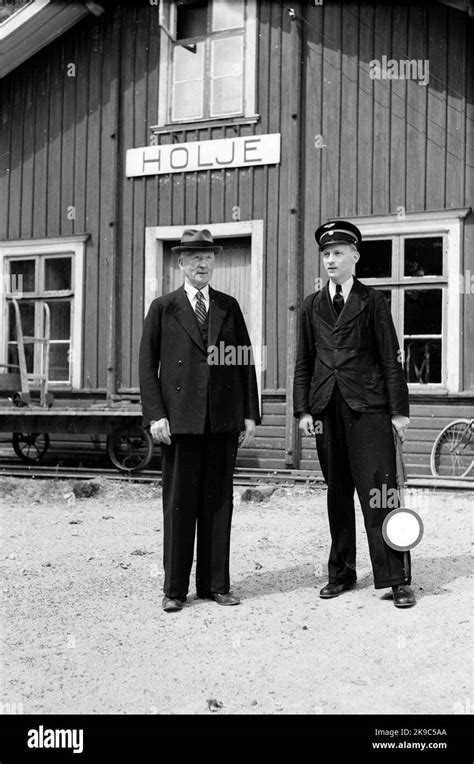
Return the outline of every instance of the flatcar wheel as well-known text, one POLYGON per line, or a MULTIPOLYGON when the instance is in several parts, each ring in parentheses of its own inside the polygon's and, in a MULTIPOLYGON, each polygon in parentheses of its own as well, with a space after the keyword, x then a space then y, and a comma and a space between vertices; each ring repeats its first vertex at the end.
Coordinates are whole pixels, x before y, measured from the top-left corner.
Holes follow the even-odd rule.
POLYGON ((30 464, 34 464, 39 462, 47 451, 49 447, 50 440, 48 433, 13 433, 12 438, 12 446, 17 456, 26 463, 30 464))
POLYGON ((134 472, 145 469, 150 462, 153 454, 153 441, 149 432, 140 427, 131 432, 125 433, 121 432, 107 435, 107 454, 112 464, 118 469, 123 472, 134 472))

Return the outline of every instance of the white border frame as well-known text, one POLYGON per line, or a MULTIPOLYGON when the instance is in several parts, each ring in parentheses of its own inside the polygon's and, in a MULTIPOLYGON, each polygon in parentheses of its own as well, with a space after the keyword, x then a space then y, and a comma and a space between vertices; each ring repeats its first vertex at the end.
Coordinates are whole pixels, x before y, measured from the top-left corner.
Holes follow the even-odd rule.
POLYGON ((153 299, 163 294, 163 241, 180 239, 185 228, 209 228, 214 238, 241 237, 251 237, 250 306, 250 320, 249 333, 255 357, 259 395, 261 399, 264 372, 266 364, 266 353, 264 345, 263 325, 264 271, 263 245, 264 241, 264 220, 251 220, 230 223, 210 224, 190 224, 175 226, 154 226, 145 228, 145 258, 143 299, 145 316, 153 299))
MULTIPOLYGON (((174 0, 161 0, 159 9, 160 17, 160 47, 159 70, 158 115, 157 127, 169 126, 170 129, 191 123, 206 125, 206 122, 219 120, 238 119, 238 115, 233 115, 203 119, 185 120, 174 122, 170 122, 168 118, 168 112, 170 72, 170 50, 171 42, 166 30, 168 31, 164 5, 168 5, 171 29, 174 29, 175 7, 174 0)), ((245 119, 256 117, 256 103, 257 62, 256 58, 257 42, 257 0, 246 0, 244 34, 244 115, 240 118, 245 119)))
POLYGON ((462 313, 461 284, 463 257, 463 221, 471 208, 460 208, 434 211, 377 216, 351 217, 350 221, 359 227, 363 238, 380 236, 446 234, 447 238, 446 268, 447 284, 447 301, 443 308, 446 318, 445 342, 446 348, 446 384, 427 385, 409 384, 410 393, 416 394, 437 393, 444 394, 461 392, 462 369, 462 313))
POLYGON ((86 244, 89 234, 44 239, 0 241, 0 275, 2 279, 0 289, 0 314, 3 319, 3 325, 0 334, 0 358, 6 363, 6 332, 7 322, 6 318, 7 304, 6 295, 10 294, 4 290, 4 269, 6 257, 28 258, 33 256, 61 254, 73 256, 74 286, 72 308, 72 323, 71 342, 72 346, 71 371, 71 383, 60 381, 48 381, 48 387, 80 389, 82 377, 82 343, 83 333, 82 329, 85 255, 86 244))

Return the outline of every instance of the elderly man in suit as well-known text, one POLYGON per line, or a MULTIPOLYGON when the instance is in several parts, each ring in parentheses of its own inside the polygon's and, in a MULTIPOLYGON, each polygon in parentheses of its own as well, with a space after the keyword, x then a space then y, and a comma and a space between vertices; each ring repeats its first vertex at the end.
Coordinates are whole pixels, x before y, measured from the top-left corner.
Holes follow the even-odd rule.
POLYGON ((328 489, 328 515, 332 542, 328 564, 329 582, 320 590, 320 598, 327 599, 338 596, 355 585, 356 577, 356 552, 354 488, 358 493, 367 532, 375 589, 392 587, 394 606, 411 608, 416 602, 410 585, 409 555, 405 569, 403 553, 393 550, 384 540, 382 531, 383 521, 393 507, 383 507, 383 497, 396 495, 395 451, 392 426, 403 440, 409 421, 408 387, 403 374, 398 341, 387 300, 381 292, 364 285, 352 275, 359 257, 360 231, 353 223, 338 220, 321 225, 315 234, 329 280, 324 289, 307 297, 302 307, 294 381, 294 414, 299 420, 299 429, 306 435, 315 434, 319 460, 328 489), (381 502, 373 501, 379 495, 381 502))
POLYGON ((166 612, 175 612, 182 609, 187 596, 197 528, 196 596, 213 600, 221 605, 237 605, 241 600, 230 591, 229 561, 231 524, 233 505, 233 474, 238 447, 248 444, 260 419, 255 369, 248 332, 238 302, 231 296, 215 290, 209 286, 215 264, 215 254, 223 249, 215 244, 209 230, 186 229, 183 233, 180 245, 171 249, 178 254, 179 266, 184 275, 184 284, 178 289, 153 301, 146 317, 140 346, 139 365, 140 388, 145 426, 149 425, 152 436, 161 443, 162 459, 164 530, 163 548, 165 573, 163 607, 166 612))

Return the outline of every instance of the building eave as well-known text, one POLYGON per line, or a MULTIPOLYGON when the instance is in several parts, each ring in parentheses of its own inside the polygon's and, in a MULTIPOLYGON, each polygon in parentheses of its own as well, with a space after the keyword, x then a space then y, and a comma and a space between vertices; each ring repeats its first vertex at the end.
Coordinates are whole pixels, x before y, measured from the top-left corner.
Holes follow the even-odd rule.
POLYGON ((83 2, 60 2, 48 0, 35 0, 32 3, 20 9, 0 24, 0 43, 2 51, 0 62, 0 78, 4 77, 89 14, 89 10, 83 2))

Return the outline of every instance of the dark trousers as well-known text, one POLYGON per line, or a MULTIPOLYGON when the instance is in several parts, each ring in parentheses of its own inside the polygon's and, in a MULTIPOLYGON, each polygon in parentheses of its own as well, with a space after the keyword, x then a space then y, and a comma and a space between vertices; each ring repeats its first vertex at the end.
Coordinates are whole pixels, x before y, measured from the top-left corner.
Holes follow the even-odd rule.
POLYGON ((320 418, 322 422, 322 433, 315 435, 319 460, 328 489, 327 495, 329 523, 332 542, 328 564, 329 582, 338 583, 354 581, 356 577, 356 548, 354 488, 358 494, 364 519, 373 571, 375 589, 410 582, 410 563, 409 552, 405 556, 407 571, 404 567, 404 553, 394 550, 385 543, 382 533, 383 519, 398 505, 398 495, 394 502, 396 483, 395 450, 389 413, 356 413, 346 404, 336 384, 334 392, 328 405, 320 418), (386 502, 387 495, 392 497, 392 501, 386 502))
POLYGON ((198 593, 205 594, 211 592, 228 593, 230 585, 229 565, 231 524, 233 505, 233 474, 238 446, 238 434, 212 434, 207 432, 203 435, 172 435, 172 445, 162 445, 162 464, 164 527, 163 554, 165 576, 164 585, 164 595, 173 598, 183 598, 187 595, 194 552, 194 543, 197 524, 197 545, 196 586, 198 593))

